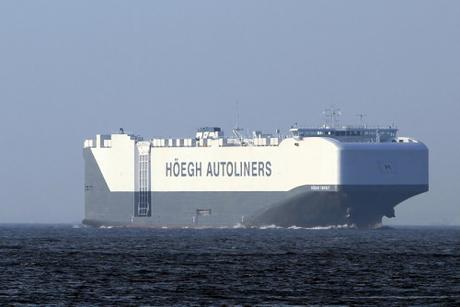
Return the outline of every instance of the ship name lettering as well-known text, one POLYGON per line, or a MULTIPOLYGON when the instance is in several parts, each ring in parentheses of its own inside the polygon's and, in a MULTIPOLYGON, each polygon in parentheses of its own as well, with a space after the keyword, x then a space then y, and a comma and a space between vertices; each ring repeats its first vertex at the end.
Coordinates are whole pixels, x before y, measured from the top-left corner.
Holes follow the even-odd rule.
POLYGON ((272 165, 270 161, 242 161, 238 162, 226 161, 221 161, 219 162, 208 162, 206 174, 207 177, 261 177, 266 176, 268 177, 272 175, 272 165))
MULTIPOLYGON (((215 161, 207 163, 206 172, 206 177, 270 177, 272 174, 272 165, 271 161, 215 161)), ((174 162, 166 162, 165 167, 166 177, 200 177, 204 175, 202 171, 202 162, 180 162, 176 161, 174 162)))
POLYGON ((166 169, 166 177, 189 177, 202 176, 202 163, 200 162, 168 162, 167 161, 165 171, 166 169))

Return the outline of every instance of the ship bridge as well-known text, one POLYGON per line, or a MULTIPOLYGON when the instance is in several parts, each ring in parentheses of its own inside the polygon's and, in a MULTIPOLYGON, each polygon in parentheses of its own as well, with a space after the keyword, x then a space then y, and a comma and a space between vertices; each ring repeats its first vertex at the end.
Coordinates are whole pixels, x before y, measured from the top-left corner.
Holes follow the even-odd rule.
POLYGON ((375 127, 371 128, 359 126, 352 126, 332 127, 324 126, 317 128, 292 128, 289 130, 292 136, 297 139, 300 139, 308 137, 327 137, 336 139, 342 142, 370 142, 374 143, 391 142, 403 142, 397 138, 397 133, 398 129, 391 126, 385 127, 375 127))

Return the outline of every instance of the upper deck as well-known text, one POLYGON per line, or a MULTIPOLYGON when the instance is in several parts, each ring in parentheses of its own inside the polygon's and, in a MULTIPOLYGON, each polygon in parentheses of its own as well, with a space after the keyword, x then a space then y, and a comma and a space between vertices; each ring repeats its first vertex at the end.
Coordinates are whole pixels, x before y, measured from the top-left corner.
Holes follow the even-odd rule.
POLYGON ((215 147, 238 146, 277 146, 285 139, 292 138, 296 140, 301 140, 305 138, 320 137, 334 139, 343 143, 408 143, 419 142, 410 138, 397 136, 398 129, 390 126, 386 127, 377 127, 351 126, 333 127, 324 126, 317 128, 304 128, 296 127, 289 130, 290 134, 283 136, 277 130, 275 135, 271 134, 265 134, 260 131, 253 131, 251 136, 245 135, 242 129, 234 129, 231 137, 225 136, 223 130, 218 127, 203 127, 198 129, 194 138, 153 138, 149 140, 145 140, 139 136, 127 134, 121 129, 119 133, 108 135, 97 135, 95 139, 89 139, 85 141, 84 147, 101 147, 110 148, 114 137, 120 136, 127 137, 131 140, 155 147, 215 147))

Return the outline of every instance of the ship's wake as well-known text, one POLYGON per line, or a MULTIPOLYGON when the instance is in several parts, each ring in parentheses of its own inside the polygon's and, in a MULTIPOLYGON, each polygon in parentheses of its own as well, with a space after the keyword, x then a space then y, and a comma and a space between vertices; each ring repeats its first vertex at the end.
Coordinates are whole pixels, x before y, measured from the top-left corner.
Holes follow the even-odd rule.
POLYGON ((232 227, 230 228, 237 229, 258 229, 262 230, 273 229, 278 229, 299 230, 321 230, 342 229, 353 229, 357 228, 356 225, 352 224, 334 225, 323 226, 307 227, 302 227, 294 225, 286 227, 280 226, 273 224, 269 225, 251 226, 247 226, 240 223, 238 223, 232 227))

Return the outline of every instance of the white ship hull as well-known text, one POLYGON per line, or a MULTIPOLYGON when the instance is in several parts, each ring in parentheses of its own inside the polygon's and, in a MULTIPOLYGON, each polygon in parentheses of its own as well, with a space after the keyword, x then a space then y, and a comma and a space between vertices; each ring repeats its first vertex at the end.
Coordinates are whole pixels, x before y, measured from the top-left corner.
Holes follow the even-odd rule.
POLYGON ((152 142, 143 142, 124 134, 114 134, 110 136, 102 136, 85 143, 84 153, 85 163, 85 223, 93 225, 109 225, 169 227, 198 226, 233 226, 239 224, 255 225, 304 226, 319 226, 349 223, 368 228, 380 223, 383 216, 394 217, 394 207, 405 199, 428 190, 428 149, 420 142, 386 143, 343 143, 331 138, 320 137, 297 139, 288 137, 275 146, 223 146, 216 141, 205 146, 152 146, 152 142))

